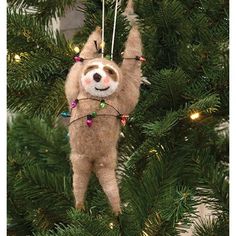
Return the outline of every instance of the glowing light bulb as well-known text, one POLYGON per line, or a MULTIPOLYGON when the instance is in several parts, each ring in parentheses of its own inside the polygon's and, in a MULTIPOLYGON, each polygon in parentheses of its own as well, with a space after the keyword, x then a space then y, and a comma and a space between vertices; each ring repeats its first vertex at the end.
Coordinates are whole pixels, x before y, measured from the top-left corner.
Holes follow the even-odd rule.
POLYGON ((80 52, 80 48, 77 46, 75 46, 74 49, 75 52, 78 53, 80 52))
POLYGON ((200 117, 200 113, 198 112, 196 112, 192 114, 191 113, 190 118, 193 120, 195 120, 199 118, 200 117))
POLYGON ((100 44, 100 48, 103 48, 101 49, 105 48, 105 42, 104 41, 100 44))
POLYGON ((112 229, 114 228, 114 224, 112 223, 113 222, 109 223, 109 228, 112 229))
POLYGON ((148 153, 153 153, 157 154, 157 150, 153 149, 152 149, 148 151, 150 152, 148 153))
POLYGON ((17 53, 14 57, 14 58, 16 62, 20 62, 21 58, 17 53))

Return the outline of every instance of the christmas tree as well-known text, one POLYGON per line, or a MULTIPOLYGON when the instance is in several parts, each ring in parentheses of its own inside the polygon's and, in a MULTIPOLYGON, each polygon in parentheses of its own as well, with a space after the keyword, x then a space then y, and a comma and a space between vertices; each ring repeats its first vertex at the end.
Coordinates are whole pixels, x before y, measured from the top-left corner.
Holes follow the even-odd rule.
MULTIPOLYGON (((204 204, 211 210, 212 217, 194 222, 192 235, 199 236, 215 235, 220 236, 229 235, 229 170, 228 137, 229 103, 229 48, 229 1, 213 0, 190 0, 186 1, 178 0, 134 1, 144 48, 143 53, 147 60, 142 67, 144 81, 139 102, 128 123, 123 129, 119 144, 119 160, 117 172, 122 203, 122 214, 117 217, 113 215, 107 200, 95 176, 91 178, 86 198, 86 206, 84 211, 75 210, 72 189, 72 172, 69 157, 68 127, 61 121, 60 114, 68 109, 64 91, 64 83, 69 70, 73 63, 75 45, 81 48, 97 25, 101 25, 102 11, 101 1, 83 0, 83 7, 78 9, 85 14, 84 27, 77 33, 72 41, 66 40, 64 36, 58 32, 54 33, 50 28, 51 21, 54 17, 63 15, 66 8, 75 5, 75 1, 31 1, 9 0, 7 25, 8 63, 7 95, 9 111, 15 115, 8 121, 8 155, 7 159, 8 185, 8 235, 62 236, 73 235, 93 236, 98 235, 146 236, 157 235, 169 236, 181 235, 198 217, 197 205, 204 204)), ((126 5, 126 1, 122 1, 118 11, 114 56, 114 60, 118 63, 122 60, 122 52, 130 28, 128 20, 122 13, 126 5)), ((113 22, 115 1, 106 0, 105 5, 106 40, 105 54, 109 53, 113 22)))

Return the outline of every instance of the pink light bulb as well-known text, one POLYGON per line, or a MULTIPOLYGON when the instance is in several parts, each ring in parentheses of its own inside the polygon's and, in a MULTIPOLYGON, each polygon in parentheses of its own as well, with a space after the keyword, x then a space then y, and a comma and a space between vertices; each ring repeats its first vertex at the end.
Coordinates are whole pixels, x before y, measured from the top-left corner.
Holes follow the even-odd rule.
POLYGON ((87 119, 86 122, 87 126, 90 127, 92 126, 93 122, 93 120, 91 119, 87 119))

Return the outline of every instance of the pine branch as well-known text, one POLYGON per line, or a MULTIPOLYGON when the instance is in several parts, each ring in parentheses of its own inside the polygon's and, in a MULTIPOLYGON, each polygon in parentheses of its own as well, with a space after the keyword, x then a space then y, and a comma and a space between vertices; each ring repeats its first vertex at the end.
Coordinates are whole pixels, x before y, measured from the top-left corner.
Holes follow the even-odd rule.
POLYGON ((68 46, 64 37, 57 32, 54 34, 52 30, 40 23, 35 17, 28 13, 24 10, 17 10, 13 8, 8 8, 7 13, 7 28, 8 26, 7 39, 8 49, 9 53, 13 52, 17 53, 18 52, 22 53, 23 52, 35 52, 39 50, 44 50, 49 54, 54 52, 59 52, 63 53, 66 58, 66 53, 71 53, 71 49, 68 46))
POLYGON ((53 17, 54 18, 64 16, 65 10, 69 7, 71 7, 75 5, 76 1, 74 0, 60 0, 54 1, 46 0, 48 1, 43 1, 21 0, 7 0, 9 7, 14 8, 12 7, 19 9, 25 9, 29 10, 34 17, 39 21, 40 21, 44 24, 52 23, 51 22, 53 17))
POLYGON ((41 163, 42 165, 47 163, 47 168, 52 169, 58 168, 64 172, 68 171, 70 168, 69 161, 66 157, 68 154, 68 147, 67 132, 65 128, 59 126, 55 127, 52 123, 40 120, 39 118, 30 119, 26 116, 19 116, 14 119, 8 134, 8 153, 13 156, 13 162, 14 160, 14 155, 17 155, 16 161, 20 163, 27 163, 32 164, 36 162, 37 164, 41 163), (27 155, 28 158, 24 160, 27 155))
POLYGON ((66 217, 66 210, 70 208, 73 203, 72 198, 70 177, 65 176, 57 173, 51 173, 45 170, 42 170, 36 166, 29 166, 24 168, 21 174, 20 178, 17 179, 15 185, 16 198, 21 199, 21 201, 28 202, 27 205, 28 216, 32 221, 36 228, 44 228, 44 229, 52 227, 54 223, 59 222, 67 222, 66 217))
POLYGON ((194 194, 189 190, 178 187, 178 177, 174 169, 182 168, 181 165, 182 163, 175 159, 167 159, 168 153, 166 152, 158 154, 158 152, 149 159, 149 163, 145 167, 145 169, 140 178, 140 173, 138 179, 133 173, 134 169, 125 169, 126 176, 123 177, 122 184, 122 191, 125 196, 126 201, 124 210, 122 227, 125 232, 137 232, 148 231, 147 227, 151 224, 155 233, 162 235, 167 235, 178 231, 175 231, 176 224, 182 221, 186 227, 188 221, 188 217, 195 211, 195 207, 197 203, 193 198, 194 194), (128 220, 128 225, 124 222, 128 220), (167 201, 168 198, 171 201, 167 201))
POLYGON ((220 218, 213 218, 199 219, 199 221, 195 223, 194 227, 193 236, 208 236, 215 235, 228 236, 229 234, 229 221, 223 217, 218 217, 220 218))
POLYGON ((200 99, 194 103, 189 107, 189 111, 199 111, 207 113, 211 113, 215 112, 219 109, 220 105, 220 99, 218 94, 213 94, 208 96, 207 96, 204 98, 200 99))
POLYGON ((145 131, 146 134, 155 137, 159 137, 159 138, 168 134, 173 127, 174 126, 178 123, 179 118, 179 114, 176 112, 171 112, 166 115, 166 117, 161 121, 157 121, 153 123, 149 123, 144 125, 145 131))
POLYGON ((96 218, 85 213, 79 212, 76 210, 72 210, 68 212, 68 217, 72 220, 70 225, 65 225, 61 224, 56 226, 55 230, 51 231, 49 232, 51 233, 43 233, 33 234, 36 236, 45 236, 62 235, 60 236, 69 235, 82 235, 95 236, 93 235, 100 236, 117 236, 119 235, 118 230, 119 229, 117 225, 114 221, 114 219, 105 218, 101 216, 101 217, 96 218), (93 226, 96 225, 96 227, 93 226))
POLYGON ((227 166, 225 166, 220 163, 214 163, 216 164, 210 166, 206 164, 204 160, 201 164, 201 161, 199 167, 200 168, 199 172, 201 173, 200 182, 199 195, 204 197, 203 198, 203 202, 207 204, 209 204, 209 206, 213 211, 217 212, 221 211, 225 213, 222 213, 227 215, 229 211, 229 188, 228 173, 227 166), (205 165, 203 168, 203 164, 205 165), (207 167, 207 172, 206 170, 207 167))
POLYGON ((35 233, 32 235, 37 236, 63 236, 74 235, 72 236, 80 235, 89 236, 93 236, 93 235, 89 233, 84 230, 72 225, 66 226, 62 224, 58 225, 56 225, 56 229, 53 231, 39 233, 35 233))
POLYGON ((8 38, 9 53, 12 54, 21 52, 21 62, 9 61, 8 64, 8 107, 11 111, 16 112, 20 111, 30 116, 40 116, 38 117, 56 116, 67 107, 64 92, 64 82, 69 68, 72 63, 72 50, 69 46, 64 37, 56 33, 56 39, 51 31, 45 31, 45 27, 40 24, 22 11, 18 13, 9 11, 9 29, 10 27, 8 38), (26 41, 21 45, 21 44, 15 46, 15 42, 22 42, 21 37, 22 31, 26 41), (28 32, 25 36, 24 31, 28 32), (21 28, 17 28, 19 24, 21 28))
POLYGON ((183 102, 182 94, 188 84, 187 79, 187 75, 180 69, 172 70, 168 69, 164 69, 160 71, 155 75, 155 80, 153 81, 153 85, 156 89, 156 93, 158 94, 159 98, 159 103, 163 106, 171 107, 174 109, 178 109, 179 107, 183 102))

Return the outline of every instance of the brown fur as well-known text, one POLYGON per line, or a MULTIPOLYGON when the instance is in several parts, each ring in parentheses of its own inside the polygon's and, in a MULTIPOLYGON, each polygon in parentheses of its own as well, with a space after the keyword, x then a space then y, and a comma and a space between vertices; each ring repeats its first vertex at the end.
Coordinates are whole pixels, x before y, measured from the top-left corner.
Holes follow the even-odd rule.
MULTIPOLYGON (((91 171, 94 171, 102 187, 110 202, 114 213, 118 215, 121 211, 119 192, 115 171, 117 159, 117 144, 120 132, 120 121, 114 117, 97 116, 93 121, 92 127, 87 127, 85 123, 86 118, 77 121, 71 124, 69 128, 71 152, 71 160, 73 168, 73 185, 76 207, 80 209, 84 208, 84 199, 91 171)), ((65 91, 69 104, 76 98, 95 98, 84 90, 80 80, 82 72, 92 63, 97 61, 101 62, 106 66, 111 66, 118 71, 118 75, 115 75, 119 83, 118 89, 111 95, 105 98, 105 101, 113 106, 122 114, 128 114, 133 111, 138 101, 141 76, 141 63, 136 60, 130 60, 124 59, 120 68, 113 62, 106 59, 99 58, 94 45, 94 39, 100 46, 101 40, 101 29, 97 28, 90 36, 81 53, 80 56, 86 58, 96 58, 91 60, 86 60, 82 63, 78 62, 73 65, 68 75, 65 86, 65 91)), ((129 34, 126 44, 126 48, 124 54, 124 58, 134 58, 141 55, 141 38, 137 27, 133 26, 129 34)), ((72 112, 71 121, 84 115, 91 114, 92 111, 98 110, 99 102, 92 100, 82 100, 72 112)), ((107 107, 97 112, 99 114, 118 114, 111 107, 107 107)))

